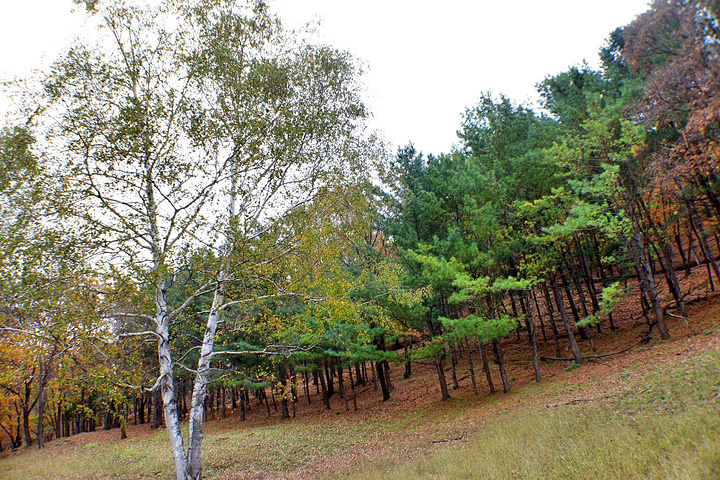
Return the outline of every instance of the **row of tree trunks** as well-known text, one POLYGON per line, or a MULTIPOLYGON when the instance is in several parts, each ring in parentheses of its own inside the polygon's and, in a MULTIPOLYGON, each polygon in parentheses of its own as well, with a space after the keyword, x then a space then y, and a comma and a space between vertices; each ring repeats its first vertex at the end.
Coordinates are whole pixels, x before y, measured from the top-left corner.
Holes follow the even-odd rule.
MULTIPOLYGON (((540 288, 545 297, 545 311, 557 352, 560 357, 559 336, 554 315, 555 307, 561 316, 576 363, 581 361, 565 304, 569 306, 575 320, 588 315, 590 305, 594 314, 600 309, 589 259, 577 237, 573 240, 576 249, 575 262, 570 261, 571 251, 567 252, 565 259, 566 270, 554 278, 540 288), (550 300, 550 289, 555 297, 555 303, 550 300)), ((678 280, 668 231, 653 221, 645 204, 639 203, 648 226, 645 231, 633 216, 633 233, 629 247, 636 262, 636 271, 640 279, 641 295, 655 315, 656 322, 663 337, 668 328, 657 318, 665 318, 659 303, 654 275, 660 270, 681 314, 686 315, 678 280), (653 249, 657 260, 651 261, 647 255, 648 246, 653 249), (657 240, 649 243, 646 239, 651 232, 657 240)), ((696 244, 707 268, 710 289, 715 290, 714 278, 720 282, 720 269, 708 240, 714 234, 708 234, 694 206, 688 202, 688 217, 687 242, 683 242, 679 222, 674 237, 682 268, 689 272, 693 256, 698 267, 701 263, 694 251, 696 244)), ((63 412, 61 403, 57 403, 50 418, 54 430, 48 435, 67 436, 96 429, 96 421, 81 414, 70 415, 63 412)), ((326 361, 320 374, 313 372, 317 391, 322 386, 327 407, 330 408, 329 400, 335 393, 335 378, 347 412, 349 405, 341 366, 326 361)), ((136 424, 143 424, 150 418, 155 429, 163 424, 157 393, 148 396, 140 395, 134 399, 133 417, 136 424)), ((537 367, 537 351, 535 322, 531 318, 530 293, 526 292, 519 300, 529 338, 533 346, 533 364, 538 382, 541 376, 537 367)), ((21 443, 33 444, 30 426, 30 408, 22 408, 17 432, 4 431, 14 449, 21 443), (22 428, 22 440, 18 437, 22 428)), ((373 362, 372 372, 374 380, 379 383, 384 401, 388 399, 392 388, 387 361, 373 362)), ((347 372, 353 394, 353 401, 356 409, 355 388, 367 382, 366 362, 356 363, 354 377, 350 366, 347 372)), ((447 353, 443 353, 435 358, 443 398, 449 398, 444 365, 447 353)), ((212 413, 215 401, 222 417, 226 417, 227 389, 220 389, 207 406, 212 413)), ((531 293, 544 341, 548 340, 546 325, 537 292, 534 288, 531 293)), ((187 413, 185 380, 177 379, 178 411, 181 417, 187 413)), ((40 417, 44 417, 47 403, 45 394, 38 394, 34 403, 30 401, 30 387, 25 393, 26 406, 36 406, 40 417)), ((458 389, 457 372, 458 349, 450 350, 453 387, 458 389)), ((243 417, 249 404, 245 395, 238 396, 232 388, 233 411, 238 397, 243 417)), ((501 377, 505 377, 500 343, 492 342, 497 362, 501 369, 501 377)), ((311 403, 309 370, 305 368, 302 373, 307 401, 311 403)), ((293 391, 296 377, 293 370, 290 377, 280 375, 281 382, 293 391)), ((121 423, 114 415, 108 414, 104 423, 106 428, 117 428, 121 423)), ((405 349, 405 379, 413 373, 406 344, 405 349)), ((38 425, 36 438, 40 447, 45 437, 44 424, 38 425)), ((477 391, 472 355, 468 355, 474 391, 477 391)), ((606 276, 605 268, 599 259, 593 267, 599 269, 600 279, 606 276)), ((495 392, 485 358, 483 364, 491 391, 495 392)), ((282 416, 288 415, 287 399, 281 397, 282 416)), ((517 317, 515 299, 511 296, 512 310, 517 317)), ((384 350, 384 337, 378 340, 379 349, 384 350)), ((508 388, 507 382, 503 379, 504 391, 508 388)), ((616 328, 609 314, 611 328, 616 328)), ((296 402, 297 392, 290 395, 296 402)))

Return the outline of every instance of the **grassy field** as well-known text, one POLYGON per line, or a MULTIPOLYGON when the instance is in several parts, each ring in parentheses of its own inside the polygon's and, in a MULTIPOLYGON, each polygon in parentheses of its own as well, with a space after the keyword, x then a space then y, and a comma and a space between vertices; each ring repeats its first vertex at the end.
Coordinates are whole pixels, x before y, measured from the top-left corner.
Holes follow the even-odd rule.
MULTIPOLYGON (((528 384, 507 395, 455 398, 448 402, 433 401, 405 411, 387 411, 385 405, 347 414, 338 410, 281 422, 276 418, 264 418, 258 411, 252 420, 242 423, 235 418, 208 422, 203 454, 205 479, 254 478, 335 478, 362 479, 399 478, 606 479, 707 479, 720 478, 720 340, 715 331, 711 335, 660 343, 605 370, 591 364, 576 370, 564 371, 540 384, 528 384), (713 340, 702 349, 687 351, 686 342, 713 340)), ((120 441, 117 430, 89 433, 55 441, 42 450, 29 449, 0 459, 0 479, 95 478, 172 478, 172 465, 165 431, 150 432, 146 426, 131 427, 129 439, 120 441)))
POLYGON ((492 425, 480 432, 469 442, 458 448, 447 448, 434 452, 427 458, 399 466, 387 461, 374 465, 359 465, 345 472, 345 479, 448 479, 471 478, 526 479, 720 479, 720 352, 715 350, 669 364, 636 381, 630 380, 630 371, 623 374, 630 381, 623 389, 607 397, 589 401, 572 401, 538 410, 527 409, 502 412, 493 419, 492 425))

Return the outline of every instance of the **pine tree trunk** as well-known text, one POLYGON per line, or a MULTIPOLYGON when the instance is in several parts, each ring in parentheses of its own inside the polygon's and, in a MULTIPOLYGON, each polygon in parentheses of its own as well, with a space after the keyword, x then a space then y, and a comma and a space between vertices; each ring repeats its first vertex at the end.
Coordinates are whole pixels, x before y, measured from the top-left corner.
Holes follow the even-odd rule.
POLYGON ((387 383, 389 391, 391 392, 395 390, 394 385, 391 378, 391 371, 388 360, 384 360, 383 363, 384 363, 384 367, 386 378, 387 383))
POLYGON ((313 384, 315 385, 316 389, 316 394, 320 394, 320 384, 318 376, 319 376, 318 370, 318 366, 316 366, 313 370, 312 372, 313 376, 313 384))
POLYGON ((677 231, 674 237, 680 255, 682 260, 683 267, 689 275, 690 260, 685 251, 683 247, 679 220, 677 220, 676 227, 677 231))
POLYGON ((477 396, 479 393, 477 386, 472 356, 472 352, 470 348, 469 341, 466 340, 466 343, 468 351, 468 358, 469 370, 474 393, 477 396))
POLYGON ((574 358, 576 364, 582 364, 582 358, 571 326, 570 321, 565 308, 563 298, 555 277, 551 276, 551 284, 557 307, 562 319, 564 325, 566 329, 571 348, 574 358))
POLYGON ((553 334, 553 338, 556 349, 556 353, 558 357, 562 357, 561 350, 559 340, 559 335, 553 313, 553 303, 551 299, 548 286, 548 281, 543 286, 543 290, 548 311, 551 326, 551 330, 553 334))
POLYGON ((240 420, 245 422, 246 418, 246 396, 244 390, 244 388, 241 388, 239 398, 240 416, 240 420))
POLYGON ((326 385, 328 398, 332 397, 335 393, 333 376, 327 360, 324 360, 324 371, 326 378, 327 383, 326 385))
POLYGON ((310 384, 309 374, 307 368, 307 366, 304 362, 303 366, 304 366, 303 372, 304 386, 307 402, 308 405, 312 404, 311 403, 310 387, 309 382, 310 384))
MULTIPOLYGON (((564 273, 561 273, 561 279, 563 284, 563 288, 569 304, 574 321, 573 325, 581 320, 581 318, 574 300, 570 286, 568 281, 564 273)), ((583 340, 588 339, 588 333, 586 327, 578 327, 578 333, 583 340)))
MULTIPOLYGON (((576 236, 575 240, 578 251, 582 274, 581 276, 583 279, 591 300, 593 314, 597 313, 600 309, 597 293, 595 289, 595 281, 593 278, 588 259, 582 250, 582 245, 576 236)), ((601 333, 599 329, 597 333, 601 333)))
POLYGON ((702 253, 706 263, 708 266, 708 276, 711 283, 712 281, 712 271, 720 281, 720 269, 709 247, 702 224, 694 211, 694 208, 689 206, 690 210, 690 215, 689 215, 691 227, 697 238, 702 253))
POLYGON ((343 399, 346 412, 349 412, 349 406, 347 396, 345 393, 343 378, 343 370, 342 366, 338 363, 337 368, 337 373, 339 392, 341 398, 343 399))
POLYGON ((356 369, 356 384, 359 385, 365 385, 366 381, 365 376, 363 373, 365 368, 365 362, 362 362, 362 368, 360 364, 361 363, 356 364, 355 371, 356 369))
POLYGON ((666 227, 660 228, 654 220, 651 213, 642 199, 639 202, 644 212, 651 229, 654 231, 660 245, 660 249, 653 242, 652 245, 665 276, 669 291, 673 296, 683 317, 687 317, 686 309, 682 297, 680 285, 676 275, 672 260, 672 250, 670 244, 669 235, 666 227))
POLYGON ((330 398, 327 389, 322 371, 319 371, 318 374, 319 382, 321 387, 322 393, 323 402, 325 403, 326 409, 330 409, 331 408, 329 398, 330 398))
POLYGON ((541 327, 542 337, 543 335, 543 341, 545 342, 547 341, 547 337, 546 333, 545 326, 540 309, 539 304, 536 293, 535 288, 532 289, 532 294, 536 308, 541 327))
POLYGON ((264 388, 265 387, 261 388, 262 397, 264 401, 266 408, 268 418, 269 417, 271 416, 271 412, 270 407, 268 395, 266 393, 264 388))
POLYGON ((627 191, 621 188, 626 207, 626 212, 630 219, 632 227, 632 234, 628 240, 627 245, 640 276, 640 280, 646 293, 649 295, 651 304, 662 339, 667 340, 670 336, 666 322, 665 316, 661 305, 659 295, 656 288, 647 250, 645 246, 644 237, 632 202, 627 191))
POLYGON ((356 388, 356 384, 353 378, 352 370, 352 366, 348 366, 348 371, 351 387, 353 397, 353 401, 354 411, 357 411, 356 388))
POLYGON ((404 356, 405 372, 403 378, 406 379, 410 378, 412 374, 412 364, 410 354, 412 350, 412 343, 409 348, 408 345, 404 345, 404 356))
POLYGON ((459 389, 459 385, 457 375, 457 365, 456 350, 453 346, 450 353, 451 359, 451 378, 454 390, 459 389))
POLYGON ((385 402, 390 399, 390 393, 385 370, 384 371, 384 366, 383 362, 376 362, 376 374, 379 381, 382 393, 382 401, 385 402))
POLYGON ((290 400, 293 405, 293 418, 295 417, 294 413, 295 409, 294 405, 298 402, 299 399, 297 389, 297 375, 293 362, 288 367, 289 374, 288 381, 291 394, 290 400))
POLYGON ((493 348, 496 356, 496 360, 500 370, 501 378, 503 386, 503 392, 508 393, 510 388, 508 379, 505 367, 504 357, 501 344, 498 339, 494 339, 492 343, 493 343, 493 348))
POLYGON ((479 348, 481 355, 483 369, 485 374, 488 385, 490 389, 490 393, 493 394, 495 393, 495 389, 490 370, 489 363, 485 349, 485 344, 479 343, 479 348))
POLYGON ((531 315, 529 299, 529 295, 527 290, 523 290, 521 296, 520 301, 523 312, 525 315, 526 326, 529 333, 530 338, 533 351, 533 366, 535 373, 536 381, 541 382, 541 376, 538 363, 538 351, 536 337, 536 328, 533 319, 531 315))
POLYGON ((278 365, 278 381, 277 385, 278 389, 281 389, 281 419, 285 419, 289 418, 288 402, 287 397, 286 381, 287 377, 286 370, 285 366, 281 364, 282 365, 278 365))
POLYGON ((445 401, 451 398, 449 393, 444 370, 444 366, 445 352, 434 357, 437 372, 441 390, 442 401, 445 401))

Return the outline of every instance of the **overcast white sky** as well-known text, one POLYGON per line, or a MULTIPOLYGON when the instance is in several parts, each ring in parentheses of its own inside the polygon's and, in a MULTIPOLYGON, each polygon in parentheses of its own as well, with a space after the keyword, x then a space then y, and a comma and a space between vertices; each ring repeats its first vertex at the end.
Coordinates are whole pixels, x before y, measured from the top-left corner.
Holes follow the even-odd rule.
MULTIPOLYGON (((627 23, 647 9, 647 0, 361 0, 276 0, 271 3, 290 26, 298 26, 308 21, 321 19, 319 32, 323 41, 350 51, 366 63, 365 83, 368 104, 373 114, 372 126, 383 132, 386 139, 395 147, 412 141, 424 153, 446 153, 457 140, 456 134, 463 110, 474 105, 483 92, 502 93, 519 102, 536 101, 534 85, 546 76, 558 73, 585 60, 596 66, 598 49, 611 31, 627 23)), ((25 76, 33 70, 47 66, 82 27, 82 15, 71 15, 72 0, 0 0, 0 78, 7 79, 14 75, 25 76)), ((4 117, 5 105, 0 97, 0 115, 4 117)))

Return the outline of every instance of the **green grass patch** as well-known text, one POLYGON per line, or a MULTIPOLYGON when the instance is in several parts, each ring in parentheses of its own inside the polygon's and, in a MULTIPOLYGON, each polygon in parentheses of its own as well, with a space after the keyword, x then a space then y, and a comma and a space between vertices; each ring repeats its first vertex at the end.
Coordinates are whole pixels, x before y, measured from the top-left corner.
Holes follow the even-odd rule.
POLYGON ((572 364, 565 368, 566 373, 580 368, 582 364, 574 363, 572 364))

